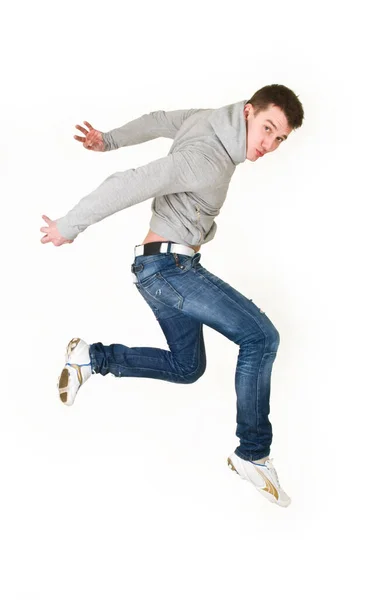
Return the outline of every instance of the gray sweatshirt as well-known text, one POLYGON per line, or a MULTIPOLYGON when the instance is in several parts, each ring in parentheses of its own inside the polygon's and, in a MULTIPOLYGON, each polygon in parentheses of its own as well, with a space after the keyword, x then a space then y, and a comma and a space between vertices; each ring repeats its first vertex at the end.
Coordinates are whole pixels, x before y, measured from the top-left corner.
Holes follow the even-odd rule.
POLYGON ((225 200, 230 181, 237 165, 246 160, 246 123, 243 112, 247 99, 215 109, 191 109, 166 112, 162 110, 145 114, 121 127, 102 134, 107 151, 141 143, 160 137, 167 137, 174 140, 167 156, 158 159, 143 166, 112 174, 64 216, 56 220, 59 233, 67 239, 73 239, 89 226, 117 212, 153 197, 150 229, 157 234, 177 243, 195 246, 209 242, 215 235, 217 227, 215 220, 225 200))

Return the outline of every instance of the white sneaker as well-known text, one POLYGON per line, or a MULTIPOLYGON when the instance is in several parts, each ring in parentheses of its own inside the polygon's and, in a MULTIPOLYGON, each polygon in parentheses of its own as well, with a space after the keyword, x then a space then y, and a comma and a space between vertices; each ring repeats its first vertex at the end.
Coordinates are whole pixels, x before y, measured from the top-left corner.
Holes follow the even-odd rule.
POLYGON ((291 500, 281 487, 279 481, 276 471, 272 463, 272 459, 267 459, 264 465, 251 461, 242 459, 233 452, 227 460, 229 468, 236 472, 244 479, 251 482, 262 495, 270 501, 282 507, 286 507, 290 504, 291 500))
POLYGON ((74 338, 67 344, 66 355, 66 365, 63 369, 59 378, 57 387, 59 391, 60 400, 68 406, 73 404, 77 393, 80 387, 92 374, 89 350, 89 345, 83 340, 79 338, 74 338))

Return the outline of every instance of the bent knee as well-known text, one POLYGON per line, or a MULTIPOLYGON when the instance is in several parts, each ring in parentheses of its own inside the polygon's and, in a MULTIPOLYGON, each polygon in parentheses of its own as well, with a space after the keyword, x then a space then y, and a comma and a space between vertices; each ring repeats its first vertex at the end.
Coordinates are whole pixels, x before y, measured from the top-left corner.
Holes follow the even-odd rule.
POLYGON ((270 328, 266 328, 264 332, 260 327, 257 327, 255 331, 249 334, 249 336, 243 339, 241 343, 252 344, 250 343, 264 344, 265 350, 266 353, 276 352, 279 346, 280 340, 280 335, 277 329, 271 324, 270 328))
POLYGON ((206 364, 201 364, 198 368, 192 371, 192 368, 191 370, 186 372, 184 376, 184 383, 189 384, 196 382, 205 372, 206 368, 206 364))
POLYGON ((267 337, 267 347, 269 352, 276 352, 279 346, 280 342, 280 335, 277 329, 273 326, 271 330, 269 335, 267 337))

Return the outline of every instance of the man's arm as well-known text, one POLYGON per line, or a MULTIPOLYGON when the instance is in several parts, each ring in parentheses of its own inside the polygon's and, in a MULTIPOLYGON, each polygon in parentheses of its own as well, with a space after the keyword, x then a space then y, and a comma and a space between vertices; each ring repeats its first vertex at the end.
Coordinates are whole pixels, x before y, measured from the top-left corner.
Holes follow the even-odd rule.
POLYGON ((108 132, 102 132, 103 141, 105 142, 105 151, 113 150, 122 147, 135 145, 160 137, 174 138, 177 132, 185 120, 194 113, 204 109, 182 109, 184 110, 167 111, 156 111, 145 114, 138 118, 129 122, 121 127, 112 130, 108 132))
POLYGON ((100 221, 110 215, 155 196, 196 190, 201 188, 204 182, 215 179, 217 175, 217 167, 205 156, 193 150, 185 149, 185 150, 169 154, 146 165, 112 174, 97 188, 93 192, 81 199, 79 203, 63 217, 56 220, 56 226, 59 234, 68 240, 72 240, 89 226, 100 221))

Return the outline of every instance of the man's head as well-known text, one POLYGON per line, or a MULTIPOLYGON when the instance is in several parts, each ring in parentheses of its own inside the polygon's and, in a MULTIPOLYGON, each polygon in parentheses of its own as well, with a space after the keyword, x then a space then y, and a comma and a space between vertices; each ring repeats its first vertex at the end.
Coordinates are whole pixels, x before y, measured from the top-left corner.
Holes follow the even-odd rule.
POLYGON ((273 84, 259 89, 244 106, 244 116, 246 123, 246 159, 254 162, 263 154, 274 151, 284 142, 292 131, 302 125, 304 114, 302 104, 292 90, 280 84, 273 84))

